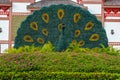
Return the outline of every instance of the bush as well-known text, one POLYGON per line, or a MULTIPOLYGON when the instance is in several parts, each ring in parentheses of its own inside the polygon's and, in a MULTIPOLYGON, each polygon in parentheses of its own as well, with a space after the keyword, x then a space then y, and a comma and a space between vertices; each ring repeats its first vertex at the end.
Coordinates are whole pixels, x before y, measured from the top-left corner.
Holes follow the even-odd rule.
POLYGON ((82 79, 86 80, 90 79, 97 80, 113 80, 120 79, 120 74, 112 73, 114 74, 110 73, 88 73, 74 72, 46 72, 34 71, 31 71, 27 72, 6 72, 8 73, 4 72, 0 72, 0 79, 3 80, 80 80, 80 79, 84 80, 82 79))
POLYGON ((25 53, 21 54, 5 54, 2 56, 0 56, 0 72, 7 71, 5 72, 17 71, 15 72, 32 71, 36 71, 36 70, 45 72, 45 71, 49 72, 53 72, 58 71, 58 72, 62 71, 67 72, 101 72, 116 73, 120 73, 120 58, 119 54, 118 56, 109 55, 105 53, 87 53, 65 52, 48 52, 44 53, 37 53, 29 54, 25 53))
MULTIPOLYGON (((63 52, 69 52, 84 53, 88 53, 86 52, 93 53, 105 53, 111 55, 120 55, 120 50, 116 49, 111 46, 106 47, 103 45, 99 45, 102 47, 100 48, 97 47, 93 48, 80 48, 78 44, 74 43, 75 44, 70 43, 72 44, 69 44, 69 47, 64 51, 60 51, 63 52)), ((56 52, 55 49, 55 48, 49 40, 48 43, 44 44, 43 47, 35 47, 34 45, 30 46, 26 46, 20 47, 17 49, 13 48, 5 50, 5 52, 11 54, 26 53, 41 53, 52 52, 56 52)))
POLYGON ((104 48, 106 47, 102 46, 102 48, 95 48, 91 49, 87 48, 80 48, 76 45, 70 45, 65 51, 61 52, 56 52, 55 53, 54 48, 51 43, 47 42, 49 43, 46 44, 42 47, 27 46, 21 47, 18 49, 10 48, 12 49, 5 50, 9 53, 8 54, 4 54, 1 56, 0 57, 0 76, 1 80, 36 80, 40 79, 57 80, 63 80, 70 79, 68 80, 91 79, 96 80, 100 79, 101 80, 105 79, 109 80, 109 79, 113 80, 116 79, 120 79, 120 50, 117 50, 111 47, 104 48))

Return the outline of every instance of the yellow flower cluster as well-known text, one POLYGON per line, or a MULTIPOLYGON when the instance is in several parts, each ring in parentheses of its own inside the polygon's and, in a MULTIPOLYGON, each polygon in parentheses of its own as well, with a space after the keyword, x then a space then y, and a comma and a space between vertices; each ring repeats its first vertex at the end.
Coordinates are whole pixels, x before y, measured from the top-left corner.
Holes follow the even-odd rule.
POLYGON ((45 29, 42 29, 42 33, 46 36, 48 36, 48 32, 47 29, 43 28, 45 29))
POLYGON ((85 30, 89 30, 93 28, 94 26, 94 22, 93 24, 90 20, 85 26, 85 30))
POLYGON ((78 44, 80 47, 85 45, 85 41, 84 40, 80 40, 78 43, 78 44))
POLYGON ((89 39, 91 41, 98 41, 99 39, 99 34, 92 34, 89 39))
POLYGON ((44 40, 42 38, 38 38, 37 41, 38 43, 43 44, 44 44, 44 40))
POLYGON ((85 45, 85 41, 84 40, 80 40, 77 44, 77 41, 76 40, 72 40, 72 43, 73 45, 78 44, 79 47, 81 47, 85 45))
POLYGON ((73 20, 74 18, 74 23, 76 23, 80 20, 81 16, 79 13, 75 13, 74 16, 73 20))
POLYGON ((62 24, 58 24, 58 30, 60 31, 62 28, 62 24))
POLYGON ((76 40, 72 40, 72 44, 74 45, 78 43, 77 42, 76 40))
POLYGON ((31 36, 29 35, 25 35, 23 38, 25 42, 33 42, 33 40, 31 36))
POLYGON ((75 30, 74 36, 77 37, 80 35, 80 30, 75 30))
POLYGON ((50 22, 49 21, 49 15, 47 13, 43 13, 42 16, 42 20, 46 23, 50 22))
POLYGON ((34 30, 38 30, 38 26, 36 22, 31 22, 30 24, 30 28, 34 30))
POLYGON ((63 9, 59 9, 57 12, 57 15, 60 20, 63 19, 64 15, 64 10, 63 9))
MULTIPOLYGON (((33 40, 31 36, 27 35, 26 34, 23 38, 25 42, 33 42, 33 40)), ((41 44, 44 44, 44 40, 41 38, 37 38, 37 42, 41 44)))

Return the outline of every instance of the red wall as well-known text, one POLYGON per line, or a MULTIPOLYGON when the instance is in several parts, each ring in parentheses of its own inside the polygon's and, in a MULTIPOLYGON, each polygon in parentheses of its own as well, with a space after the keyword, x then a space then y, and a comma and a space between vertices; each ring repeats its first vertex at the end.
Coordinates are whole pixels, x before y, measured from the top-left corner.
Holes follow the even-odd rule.
POLYGON ((34 3, 34 0, 12 0, 12 2, 29 2, 34 3))

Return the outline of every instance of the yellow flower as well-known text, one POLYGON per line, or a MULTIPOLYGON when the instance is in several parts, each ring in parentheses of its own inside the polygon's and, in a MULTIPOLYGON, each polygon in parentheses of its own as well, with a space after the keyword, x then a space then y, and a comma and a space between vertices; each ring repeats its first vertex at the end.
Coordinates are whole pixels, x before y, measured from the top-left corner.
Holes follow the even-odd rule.
POLYGON ((38 38, 37 41, 38 43, 43 44, 44 44, 44 40, 42 38, 38 38))
POLYGON ((76 23, 80 20, 81 16, 79 13, 75 13, 74 16, 74 23, 76 23))
POLYGON ((62 24, 58 24, 58 30, 60 31, 62 28, 62 24))
POLYGON ((45 29, 42 29, 42 33, 46 36, 48 36, 48 32, 47 29, 43 28, 45 29))
POLYGON ((72 40, 72 44, 74 45, 78 43, 77 42, 76 40, 72 40))
POLYGON ((49 15, 47 13, 43 13, 42 16, 43 21, 47 23, 49 22, 49 15))
POLYGON ((30 28, 32 28, 34 30, 38 30, 38 26, 36 22, 31 22, 30 24, 30 28))
POLYGON ((77 37, 80 35, 80 30, 75 30, 74 36, 77 37))
POLYGON ((29 35, 25 35, 23 38, 25 42, 33 42, 33 40, 31 36, 29 35))
POLYGON ((85 41, 84 40, 80 40, 78 43, 79 46, 84 46, 85 45, 85 41))
POLYGON ((93 28, 94 26, 94 22, 93 24, 90 20, 85 26, 85 30, 89 30, 93 28))
POLYGON ((95 41, 99 40, 99 35, 97 34, 92 34, 89 39, 91 41, 95 41))
POLYGON ((64 10, 63 9, 59 9, 57 12, 58 18, 61 20, 64 16, 64 10))

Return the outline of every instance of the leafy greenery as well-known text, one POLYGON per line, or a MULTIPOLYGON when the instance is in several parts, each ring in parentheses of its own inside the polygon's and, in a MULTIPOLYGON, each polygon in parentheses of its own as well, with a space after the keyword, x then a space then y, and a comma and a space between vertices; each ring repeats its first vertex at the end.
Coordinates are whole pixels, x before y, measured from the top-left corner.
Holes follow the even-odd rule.
POLYGON ((4 55, 0 57, 0 69, 1 73, 3 71, 8 72, 15 71, 19 72, 28 71, 36 71, 34 70, 52 72, 56 71, 61 72, 59 71, 72 72, 103 72, 120 73, 120 56, 114 55, 109 55, 105 53, 101 53, 83 52, 78 53, 74 52, 49 52, 51 53, 48 52, 44 53, 38 53, 30 54, 26 53, 20 54, 4 54, 4 55))
POLYGON ((115 74, 111 73, 107 73, 101 72, 102 73, 95 72, 97 73, 88 73, 74 72, 47 72, 33 71, 30 71, 26 72, 0 72, 0 79, 3 80, 82 80, 80 79, 85 80, 113 80, 120 79, 120 74, 114 73, 115 74))
POLYGON ((74 43, 76 44, 70 44, 70 46, 64 51, 67 52, 83 52, 88 53, 86 52, 97 53, 105 53, 111 55, 120 55, 120 50, 118 49, 116 49, 111 46, 105 47, 105 46, 101 44, 101 46, 100 44, 101 48, 95 47, 97 48, 80 48, 78 44, 74 43))
MULTIPOLYGON (((78 53, 76 52, 81 53, 79 52, 85 53, 89 53, 87 52, 94 53, 105 53, 111 55, 120 55, 120 50, 118 49, 116 49, 111 46, 106 47, 103 45, 101 45, 101 48, 95 47, 97 48, 81 48, 80 49, 79 44, 76 43, 72 44, 73 43, 69 44, 69 47, 65 50, 62 52, 74 52, 78 53)), ((13 48, 5 50, 5 52, 11 54, 26 53, 42 53, 51 52, 55 52, 55 48, 49 40, 47 43, 42 46, 44 47, 35 47, 34 45, 30 46, 26 46, 28 45, 21 47, 17 48, 19 49, 13 48)))
POLYGON ((71 79, 71 80, 80 78, 81 79, 120 79, 120 56, 118 55, 111 55, 104 53, 83 52, 62 52, 48 52, 44 53, 38 52, 40 53, 35 52, 37 53, 30 54, 26 53, 10 54, 4 54, 1 56, 0 57, 0 78, 6 80, 8 80, 12 78, 13 76, 13 80, 21 78, 20 79, 20 80, 27 79, 25 80, 32 79, 36 79, 34 80, 41 79, 57 79, 55 80, 62 79, 71 79))
POLYGON ((44 44, 43 47, 35 47, 34 45, 30 46, 26 46, 28 45, 21 47, 17 48, 19 49, 13 48, 7 49, 4 51, 10 54, 14 54, 13 53, 15 54, 20 53, 34 53, 38 52, 36 53, 43 52, 53 52, 54 51, 54 47, 51 43, 51 42, 48 41, 48 43, 44 44))
POLYGON ((49 42, 42 47, 35 47, 34 45, 21 47, 17 49, 12 48, 7 50, 6 49, 7 54, 2 54, 4 55, 0 56, 0 79, 9 80, 9 79, 14 80, 18 79, 19 80, 31 80, 43 79, 58 80, 63 79, 63 80, 67 79, 71 80, 82 79, 109 79, 113 80, 116 79, 120 79, 120 50, 116 50, 116 49, 112 47, 108 47, 106 48, 102 45, 101 44, 102 48, 95 48, 91 49, 87 48, 79 48, 78 44, 70 44, 70 45, 65 51, 61 52, 55 52, 54 50, 54 46, 49 42))

